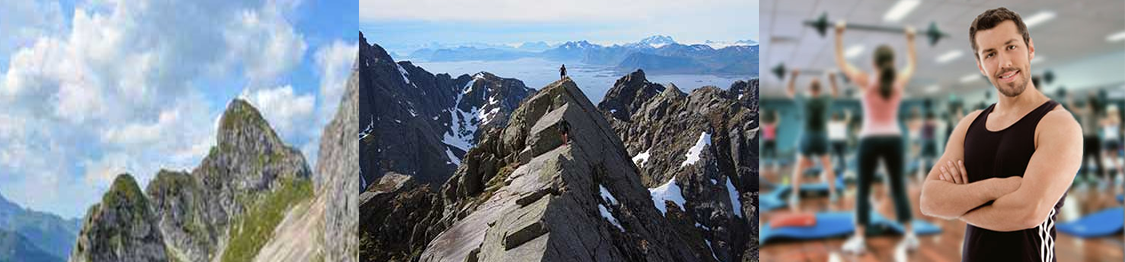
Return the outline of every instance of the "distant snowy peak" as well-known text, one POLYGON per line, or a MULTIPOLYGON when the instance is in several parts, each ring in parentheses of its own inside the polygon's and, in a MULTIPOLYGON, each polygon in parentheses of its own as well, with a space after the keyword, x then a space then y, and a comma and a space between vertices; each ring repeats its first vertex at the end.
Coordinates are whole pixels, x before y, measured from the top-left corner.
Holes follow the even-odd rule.
POLYGON ((585 40, 579 41, 570 41, 563 44, 558 47, 559 48, 567 50, 574 49, 585 49, 598 48, 602 46, 595 44, 589 42, 585 40))
POLYGON ((636 44, 641 45, 649 46, 655 48, 659 48, 668 45, 672 44, 676 44, 672 37, 668 36, 660 35, 655 35, 643 39, 636 44))
POLYGON ((516 48, 521 50, 534 51, 541 51, 546 50, 551 48, 553 47, 549 44, 543 41, 539 41, 537 42, 525 42, 521 44, 519 44, 516 48))
POLYGON ((739 40, 734 42, 718 41, 707 40, 703 44, 712 47, 710 48, 719 49, 735 46, 757 46, 758 42, 751 40, 739 40))

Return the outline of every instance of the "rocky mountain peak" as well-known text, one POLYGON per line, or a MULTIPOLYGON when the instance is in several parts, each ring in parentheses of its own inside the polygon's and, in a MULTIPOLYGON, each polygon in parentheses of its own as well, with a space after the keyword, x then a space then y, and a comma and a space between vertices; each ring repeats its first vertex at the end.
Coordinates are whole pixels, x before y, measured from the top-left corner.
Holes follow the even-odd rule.
POLYGON ((676 43, 672 37, 663 35, 655 35, 644 38, 637 44, 646 45, 655 48, 659 48, 667 45, 676 43))
POLYGON ((268 123, 261 115, 258 110, 245 100, 241 99, 234 99, 228 105, 221 117, 218 131, 217 132, 217 143, 220 148, 237 148, 252 147, 249 149, 259 149, 255 152, 268 152, 275 149, 274 147, 281 144, 280 140, 268 123))
POLYGON ((645 78, 645 74, 643 70, 639 69, 617 80, 613 86, 598 105, 598 109, 602 111, 608 112, 611 117, 619 120, 628 121, 631 115, 638 110, 645 103, 657 95, 665 91, 666 87, 660 84, 652 83, 645 78))
POLYGON ((103 197, 102 202, 91 207, 86 216, 84 225, 78 238, 77 244, 71 256, 70 261, 163 261, 168 259, 162 233, 156 225, 157 218, 149 206, 146 198, 131 175, 122 174, 115 179, 110 189, 103 197))
POLYGON ((435 75, 409 62, 396 62, 382 55, 378 45, 363 43, 369 48, 361 48, 358 67, 359 97, 360 148, 361 176, 360 191, 377 181, 383 175, 390 172, 413 176, 421 183, 439 187, 456 169, 467 150, 479 142, 481 134, 506 126, 508 116, 524 98, 536 92, 517 79, 506 78, 487 72, 461 75, 455 78, 443 73, 435 75))
MULTIPOLYGON (((640 179, 655 192, 675 192, 683 202, 678 204, 685 216, 673 223, 680 232, 697 232, 707 240, 715 257, 721 260, 739 260, 756 256, 753 238, 740 232, 753 232, 754 197, 757 187, 757 146, 756 109, 749 107, 751 103, 756 104, 756 98, 741 95, 754 88, 747 81, 735 82, 734 90, 725 90, 712 86, 699 87, 686 94, 674 85, 670 84, 656 96, 635 96, 629 115, 622 115, 620 109, 614 112, 612 105, 623 100, 620 96, 608 96, 599 106, 601 113, 614 116, 609 119, 616 133, 620 136, 631 155, 631 160, 638 166, 640 179)), ((636 81, 627 76, 617 82, 636 81)))
POLYGON ((515 110, 503 131, 489 133, 478 146, 469 150, 464 163, 442 188, 442 217, 436 224, 437 234, 419 258, 423 261, 572 261, 580 260, 616 261, 700 261, 708 257, 702 239, 677 234, 653 203, 626 151, 606 120, 572 80, 563 79, 547 86, 525 101, 515 110))

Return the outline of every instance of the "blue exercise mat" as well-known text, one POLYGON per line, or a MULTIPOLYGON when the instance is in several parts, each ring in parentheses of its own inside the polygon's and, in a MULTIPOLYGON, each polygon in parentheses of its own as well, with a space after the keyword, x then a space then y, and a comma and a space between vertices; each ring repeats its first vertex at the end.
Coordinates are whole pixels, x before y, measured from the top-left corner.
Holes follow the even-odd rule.
POLYGON ((788 205, 783 199, 783 197, 788 190, 783 190, 779 188, 778 189, 770 192, 764 195, 760 195, 759 200, 759 211, 766 212, 776 209, 782 208, 788 205))
MULTIPOLYGON (((802 192, 812 192, 825 193, 829 192, 829 184, 825 182, 818 182, 816 183, 802 183, 800 187, 802 192)), ((841 193, 845 186, 844 180, 842 176, 837 176, 835 183, 836 189, 841 193)), ((783 185, 783 187, 787 188, 791 188, 791 186, 783 185)))
MULTIPOLYGON (((773 186, 774 190, 766 194, 759 197, 759 210, 768 212, 772 210, 786 207, 789 204, 784 200, 792 188, 791 185, 785 184, 778 184, 773 186)), ((828 184, 823 182, 819 182, 817 183, 805 183, 800 186, 802 192, 811 192, 828 193, 828 184)), ((838 192, 843 192, 845 186, 842 177, 838 177, 836 183, 838 192)))
POLYGON ((1125 226, 1125 208, 1119 207, 1110 208, 1091 214, 1085 216, 1075 220, 1062 223, 1057 225, 1056 229, 1061 232, 1070 235, 1082 238, 1087 238, 1107 236, 1122 232, 1123 226, 1125 226))
POLYGON ((767 223, 763 226, 759 228, 759 244, 766 243, 770 240, 776 238, 795 239, 802 240, 826 238, 844 236, 854 233, 854 222, 853 218, 854 214, 849 212, 828 212, 826 213, 818 213, 815 215, 816 219, 816 225, 808 227, 792 227, 772 228, 771 223, 767 223))
MULTIPOLYGON (((845 236, 855 232, 854 212, 822 212, 815 215, 817 220, 815 226, 805 227, 794 227, 772 228, 769 222, 759 229, 759 244, 765 243, 772 239, 794 239, 801 240, 818 239, 845 236)), ((904 225, 886 218, 876 212, 872 212, 870 228, 885 228, 898 234, 904 234, 904 225)), ((915 235, 926 235, 937 234, 941 232, 941 227, 922 220, 913 220, 915 235)))

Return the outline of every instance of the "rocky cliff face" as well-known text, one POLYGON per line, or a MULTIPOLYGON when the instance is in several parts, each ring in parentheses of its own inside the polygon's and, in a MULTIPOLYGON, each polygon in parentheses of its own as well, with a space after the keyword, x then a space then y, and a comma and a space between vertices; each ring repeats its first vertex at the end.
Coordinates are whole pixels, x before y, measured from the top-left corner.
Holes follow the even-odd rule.
POLYGON ((189 172, 161 170, 142 193, 129 175, 120 176, 100 203, 90 209, 71 261, 248 261, 257 255, 291 208, 307 202, 312 198, 313 192, 309 168, 300 152, 282 142, 255 108, 246 102, 236 99, 230 103, 220 120, 216 144, 198 167, 189 172))
POLYGON ((669 220, 658 211, 641 182, 621 142, 608 123, 572 81, 566 79, 550 85, 522 104, 512 115, 508 126, 501 133, 494 133, 467 154, 466 162, 442 189, 444 208, 440 224, 450 225, 429 244, 420 258, 424 261, 474 260, 487 261, 625 261, 636 260, 659 261, 690 261, 711 260, 698 236, 677 234, 669 220), (564 140, 563 125, 570 127, 564 140), (479 168, 473 168, 472 162, 480 163, 479 168))
POLYGON ((358 140, 354 138, 358 131, 358 73, 353 66, 353 72, 347 83, 336 114, 328 125, 324 127, 320 142, 319 157, 314 177, 315 199, 298 203, 286 212, 284 219, 278 224, 269 240, 254 257, 254 261, 270 262, 275 261, 357 261, 358 253, 357 223, 358 219, 357 194, 353 193, 359 183, 358 140))
POLYGON ((383 48, 376 44, 368 44, 361 33, 358 67, 361 99, 359 107, 361 179, 360 191, 377 182, 383 174, 391 172, 413 176, 418 182, 438 187, 450 176, 460 163, 466 151, 480 140, 481 134, 505 126, 507 117, 524 98, 535 92, 518 80, 499 77, 486 72, 452 78, 449 74, 433 74, 406 61, 395 63, 383 48))
POLYGON ((220 121, 216 144, 198 167, 189 174, 180 172, 160 172, 147 188, 154 210, 160 217, 159 224, 176 257, 191 261, 209 261, 221 255, 223 259, 253 256, 267 239, 269 234, 279 221, 276 214, 284 214, 291 201, 307 198, 311 193, 310 170, 300 152, 282 142, 255 108, 245 101, 237 99, 229 104, 220 121), (258 231, 242 231, 244 226, 269 227, 258 231))
POLYGON ((337 261, 348 262, 357 260, 358 252, 358 195, 354 193, 360 182, 357 178, 359 172, 359 142, 355 137, 359 132, 358 128, 359 124, 358 112, 359 96, 358 72, 354 68, 335 116, 323 131, 317 164, 317 186, 318 198, 324 199, 325 203, 323 243, 325 247, 324 261, 337 261))
POLYGON ((387 175, 361 196, 361 261, 583 261, 714 261, 713 257, 701 234, 684 234, 673 225, 682 215, 663 216, 665 201, 656 206, 622 143, 608 122, 573 82, 568 79, 551 84, 522 103, 512 114, 505 128, 491 131, 482 136, 479 143, 467 152, 463 163, 437 193, 417 185, 409 175, 387 175), (560 127, 569 126, 565 140, 560 127))
POLYGON ((70 258, 71 262, 92 261, 168 261, 168 257, 162 232, 157 226, 157 217, 131 175, 125 174, 118 176, 110 189, 103 197, 102 202, 91 207, 87 213, 77 244, 70 258))
POLYGON ((618 80, 597 108, 607 117, 615 133, 621 138, 639 172, 642 183, 653 191, 654 198, 660 193, 670 193, 682 201, 668 207, 684 213, 684 218, 674 219, 678 231, 701 235, 706 239, 714 258, 724 261, 756 260, 756 216, 757 169, 757 80, 736 82, 728 91, 713 87, 703 87, 686 94, 673 85, 665 86, 647 81, 643 71, 638 70, 618 80))

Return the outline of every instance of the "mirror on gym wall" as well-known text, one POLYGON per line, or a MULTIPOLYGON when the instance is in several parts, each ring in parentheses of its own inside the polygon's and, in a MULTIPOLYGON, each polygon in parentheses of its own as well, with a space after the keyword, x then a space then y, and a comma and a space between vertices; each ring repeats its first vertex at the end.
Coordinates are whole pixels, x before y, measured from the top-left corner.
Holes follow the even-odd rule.
POLYGON ((762 63, 769 70, 761 80, 761 136, 760 260, 767 261, 1119 261, 1123 259, 1123 172, 1122 119, 1125 101, 1125 3, 1119 0, 1064 2, 1020 1, 770 1, 761 3, 762 63))

